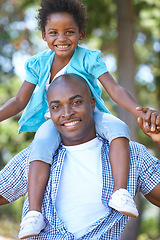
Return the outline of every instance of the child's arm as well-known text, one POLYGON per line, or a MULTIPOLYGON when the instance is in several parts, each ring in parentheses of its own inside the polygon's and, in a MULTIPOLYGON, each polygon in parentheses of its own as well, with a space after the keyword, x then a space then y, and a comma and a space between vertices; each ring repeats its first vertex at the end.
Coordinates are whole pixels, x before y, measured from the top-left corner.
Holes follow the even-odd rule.
POLYGON ((142 116, 142 112, 140 110, 139 113, 136 109, 137 107, 141 107, 140 106, 133 98, 124 88, 114 81, 113 77, 107 72, 106 72, 98 78, 101 83, 110 96, 113 100, 114 101, 123 108, 130 112, 131 113, 136 117, 140 117, 142 116))
MULTIPOLYGON (((145 128, 141 130, 148 132, 147 133, 159 130, 160 128, 160 126, 157 126, 156 122, 154 121, 155 115, 155 111, 153 114, 153 110, 148 108, 142 108, 133 98, 126 90, 117 83, 116 83, 111 75, 107 72, 106 72, 98 78, 99 80, 102 84, 105 89, 113 100, 122 107, 131 113, 137 118, 141 118, 143 121, 143 127, 145 124, 145 128)), ((159 120, 159 116, 157 119, 159 125, 160 125, 159 120)))
POLYGON ((8 100, 0 109, 0 122, 13 116, 17 114, 24 109, 27 104, 29 101, 32 94, 34 90, 36 85, 33 84, 29 82, 25 81, 24 81, 21 87, 16 96, 8 100))

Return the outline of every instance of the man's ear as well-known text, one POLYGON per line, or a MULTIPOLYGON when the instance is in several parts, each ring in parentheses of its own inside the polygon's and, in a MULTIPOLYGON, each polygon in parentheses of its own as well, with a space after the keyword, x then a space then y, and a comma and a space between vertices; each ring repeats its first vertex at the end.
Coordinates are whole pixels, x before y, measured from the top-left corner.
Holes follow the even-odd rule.
POLYGON ((43 30, 42 32, 42 38, 45 42, 46 40, 46 34, 43 30))
POLYGON ((95 105, 95 99, 92 95, 91 100, 92 110, 94 113, 95 105))
POLYGON ((85 31, 84 30, 80 33, 79 40, 82 40, 85 36, 85 31))

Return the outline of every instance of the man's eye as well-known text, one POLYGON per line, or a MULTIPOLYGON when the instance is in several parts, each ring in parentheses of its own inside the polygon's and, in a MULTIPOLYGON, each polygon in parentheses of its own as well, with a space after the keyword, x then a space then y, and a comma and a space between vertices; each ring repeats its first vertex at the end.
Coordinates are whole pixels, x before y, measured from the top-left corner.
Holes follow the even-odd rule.
POLYGON ((73 105, 78 105, 82 103, 82 100, 78 100, 74 101, 73 105))
POLYGON ((57 105, 50 107, 54 110, 58 110, 60 107, 57 105))

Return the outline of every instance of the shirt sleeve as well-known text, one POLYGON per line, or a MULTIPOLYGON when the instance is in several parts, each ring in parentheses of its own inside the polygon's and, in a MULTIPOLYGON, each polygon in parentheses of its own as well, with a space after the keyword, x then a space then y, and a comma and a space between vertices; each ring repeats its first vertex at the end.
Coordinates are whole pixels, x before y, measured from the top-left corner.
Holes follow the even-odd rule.
POLYGON ((25 80, 31 83, 36 85, 38 84, 39 76, 40 68, 40 64, 38 58, 37 59, 36 55, 32 57, 26 61, 25 66, 26 73, 25 80))
POLYGON ((141 170, 139 176, 139 189, 142 193, 144 195, 148 194, 160 181, 160 160, 152 156, 142 144, 141 153, 139 155, 141 159, 141 170))
POLYGON ((105 63, 100 56, 101 52, 100 50, 91 50, 87 52, 86 51, 85 62, 85 67, 87 72, 92 75, 96 78, 97 78, 106 72, 108 72, 108 71, 107 67, 105 63))
POLYGON ((30 146, 24 149, 11 159, 8 163, 0 172, 0 195, 2 196, 10 202, 12 202, 23 196, 25 196, 28 190, 28 172, 29 168, 28 159, 30 154, 31 144, 30 146))

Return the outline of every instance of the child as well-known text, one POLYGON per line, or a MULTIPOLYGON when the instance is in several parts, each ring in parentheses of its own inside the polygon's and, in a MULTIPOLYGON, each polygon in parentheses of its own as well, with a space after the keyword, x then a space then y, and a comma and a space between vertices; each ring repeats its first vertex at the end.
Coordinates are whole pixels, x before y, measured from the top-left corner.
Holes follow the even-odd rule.
POLYGON ((88 83, 96 102, 97 109, 95 113, 96 130, 99 135, 108 139, 110 143, 110 151, 109 155, 111 164, 114 182, 114 192, 111 197, 109 202, 109 206, 124 214, 133 217, 137 217, 138 213, 136 206, 131 195, 127 190, 129 163, 130 156, 128 143, 129 137, 128 128, 123 122, 111 115, 104 105, 101 96, 101 91, 97 83, 97 77, 108 93, 114 101, 137 117, 141 117, 141 112, 136 110, 139 105, 124 89, 117 84, 108 72, 105 64, 100 57, 100 51, 87 50, 78 46, 78 42, 84 38, 85 34, 85 27, 87 19, 85 8, 80 0, 42 0, 38 16, 39 26, 42 32, 43 40, 47 42, 49 49, 30 58, 25 64, 26 72, 26 78, 16 97, 15 97, 2 106, 0 113, 1 114, 0 121, 15 115, 27 106, 19 122, 20 126, 19 132, 26 131, 36 131, 40 127, 33 142, 30 160, 30 165, 28 185, 29 201, 29 211, 21 223, 19 238, 22 239, 39 234, 41 230, 46 226, 41 211, 41 205, 46 184, 48 180, 50 164, 52 163, 52 157, 60 142, 60 137, 51 120, 44 123, 48 108, 46 97, 47 86, 58 76, 65 73, 71 73, 81 75, 88 83))

